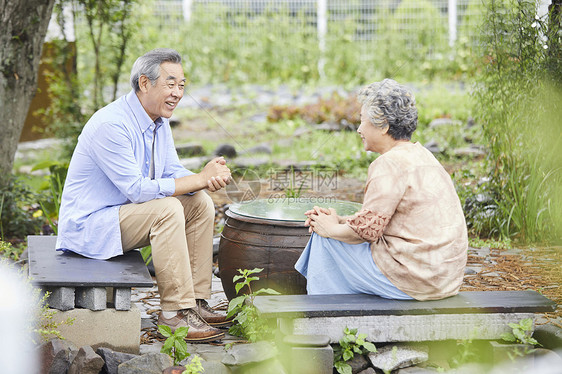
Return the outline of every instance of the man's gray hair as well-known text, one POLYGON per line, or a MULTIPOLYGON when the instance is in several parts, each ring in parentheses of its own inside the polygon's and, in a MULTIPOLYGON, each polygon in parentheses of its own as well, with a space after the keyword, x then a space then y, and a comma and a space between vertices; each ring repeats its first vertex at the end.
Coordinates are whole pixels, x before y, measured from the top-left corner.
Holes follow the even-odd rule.
POLYGON ((383 81, 373 83, 365 87, 359 92, 358 99, 366 109, 370 122, 374 125, 381 128, 389 127, 388 133, 394 140, 410 140, 412 134, 415 130, 417 126, 418 115, 415 103, 415 98, 411 90, 391 79, 384 79, 383 81))
POLYGON ((181 64, 181 57, 179 53, 173 49, 163 48, 159 48, 148 52, 136 60, 132 68, 131 73, 130 80, 132 88, 137 92, 140 91, 139 82, 140 75, 145 75, 150 81, 153 86, 161 73, 159 68, 162 63, 167 62, 181 64))

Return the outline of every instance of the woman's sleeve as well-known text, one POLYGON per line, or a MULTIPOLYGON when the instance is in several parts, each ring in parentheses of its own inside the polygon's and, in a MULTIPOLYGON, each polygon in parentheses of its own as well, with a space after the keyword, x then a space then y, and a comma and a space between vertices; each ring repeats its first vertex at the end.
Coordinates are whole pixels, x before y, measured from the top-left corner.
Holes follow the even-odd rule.
POLYGON ((386 227, 392 218, 397 207, 404 195, 406 187, 405 176, 401 175, 399 166, 381 157, 371 164, 365 189, 364 201, 361 210, 346 220, 346 224, 350 227, 362 238, 368 242, 377 242, 383 235, 386 227))

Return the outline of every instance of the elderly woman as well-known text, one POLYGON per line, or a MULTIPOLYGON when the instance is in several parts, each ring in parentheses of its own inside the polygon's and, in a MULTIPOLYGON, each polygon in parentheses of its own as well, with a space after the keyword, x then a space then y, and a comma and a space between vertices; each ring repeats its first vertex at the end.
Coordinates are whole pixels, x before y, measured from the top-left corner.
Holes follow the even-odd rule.
POLYGON ((368 85, 360 92, 359 99, 362 104, 360 125, 357 131, 361 137, 365 150, 381 154, 369 167, 362 208, 354 216, 346 217, 338 216, 335 210, 316 207, 306 213, 306 223, 312 235, 295 268, 306 277, 308 294, 350 294, 361 293, 378 295, 385 298, 426 300, 439 299, 457 294, 461 285, 467 257, 468 244, 466 226, 460 202, 450 177, 433 155, 420 144, 409 142, 417 124, 417 112, 414 95, 409 89, 390 79, 368 85))

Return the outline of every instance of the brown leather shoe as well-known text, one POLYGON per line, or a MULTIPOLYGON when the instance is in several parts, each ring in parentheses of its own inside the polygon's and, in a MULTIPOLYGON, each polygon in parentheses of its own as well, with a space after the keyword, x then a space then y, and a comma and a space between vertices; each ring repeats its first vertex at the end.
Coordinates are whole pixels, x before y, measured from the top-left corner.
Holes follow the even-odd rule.
POLYGON ((188 328, 188 332, 185 341, 191 343, 200 343, 223 339, 226 334, 220 330, 213 327, 206 323, 198 313, 193 309, 185 309, 177 312, 176 316, 169 319, 163 317, 162 312, 159 316, 157 324, 169 326, 174 333, 177 328, 187 326, 188 328))
POLYGON ((210 325, 214 327, 218 327, 227 326, 232 323, 232 318, 227 319, 225 315, 218 313, 211 308, 208 304, 206 300, 202 299, 196 299, 197 306, 196 304, 196 309, 199 315, 210 325))

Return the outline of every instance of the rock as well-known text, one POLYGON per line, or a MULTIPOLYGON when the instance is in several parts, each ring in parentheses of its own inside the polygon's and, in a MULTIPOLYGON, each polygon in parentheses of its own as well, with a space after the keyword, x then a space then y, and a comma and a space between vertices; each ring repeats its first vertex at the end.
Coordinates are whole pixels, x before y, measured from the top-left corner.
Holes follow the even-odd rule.
POLYGON ((369 353, 368 357, 374 367, 382 370, 386 370, 390 371, 415 365, 424 362, 428 360, 428 346, 415 346, 403 344, 390 344, 376 350, 378 352, 369 353))
POLYGON ((369 363, 365 356, 364 355, 356 354, 352 359, 346 362, 348 364, 351 366, 352 372, 354 374, 358 373, 363 370, 369 367, 369 363))
POLYGON ((240 154, 260 153, 271 154, 272 154, 273 151, 271 147, 267 144, 262 144, 255 146, 245 150, 240 154))
POLYGON ((395 373, 398 374, 425 374, 436 373, 437 371, 433 369, 424 368, 415 366, 400 369, 395 373))
POLYGON ((171 128, 177 127, 180 123, 180 121, 179 119, 175 117, 171 117, 169 120, 169 124, 171 128))
POLYGON ((208 162, 208 157, 202 156, 203 157, 198 157, 182 158, 179 160, 181 165, 185 168, 189 170, 193 170, 201 168, 204 164, 208 162))
POLYGON ((237 152, 234 146, 233 146, 229 144, 223 144, 221 145, 220 145, 215 149, 214 154, 218 156, 224 156, 229 158, 233 158, 237 156, 237 152))
POLYGON ((533 336, 544 348, 553 349, 562 349, 562 329, 554 325, 549 323, 544 325, 536 326, 533 336))
POLYGON ((372 367, 370 367, 358 373, 359 374, 376 374, 375 368, 374 370, 372 367))
POLYGON ((424 144, 424 147, 430 151, 432 153, 441 153, 442 151, 438 144, 435 140, 430 140, 424 144))
POLYGON ((245 365, 242 367, 231 371, 235 373, 252 374, 287 374, 286 370, 279 360, 275 359, 268 359, 270 360, 260 362, 256 362, 245 365))
POLYGON ((485 156, 485 152, 479 148, 471 146, 471 147, 460 148, 453 150, 452 154, 457 157, 468 157, 475 158, 485 156))
POLYGON ((315 128, 316 130, 333 131, 339 131, 341 126, 335 123, 320 123, 322 124, 318 124, 315 128))
POLYGON ((128 353, 116 352, 108 348, 100 348, 96 350, 96 353, 102 357, 105 363, 103 367, 104 373, 109 374, 117 374, 119 365, 132 359, 138 357, 138 355, 130 354, 128 353))
POLYGON ((78 348, 68 341, 60 339, 53 339, 45 343, 44 343, 38 348, 40 357, 41 373, 47 373, 51 374, 66 373, 75 357, 78 352, 78 348))
POLYGON ((186 144, 176 145, 176 147, 175 147, 179 157, 190 157, 204 155, 205 153, 203 146, 199 144, 189 143, 190 144, 186 144))
POLYGON ((163 370, 173 365, 172 359, 168 355, 161 353, 149 353, 144 355, 139 356, 121 364, 118 367, 118 374, 161 374, 163 370))
POLYGON ((437 118, 433 120, 429 123, 429 128, 433 128, 441 126, 452 126, 450 125, 457 126, 462 125, 462 121, 456 120, 449 118, 437 118))
POLYGON ((239 366, 257 362, 265 361, 276 356, 277 352, 275 345, 274 344, 264 341, 247 344, 237 344, 231 347, 226 353, 222 361, 223 364, 230 366, 239 366))
POLYGON ((472 275, 477 274, 477 271, 474 269, 470 267, 466 267, 464 273, 466 275, 472 275))
POLYGON ((166 368, 163 372, 162 370, 162 374, 181 374, 186 370, 185 366, 174 366, 166 368))
POLYGON ((94 351, 91 346, 82 346, 76 356, 69 367, 68 374, 98 374, 104 365, 104 360, 97 354, 94 351))

